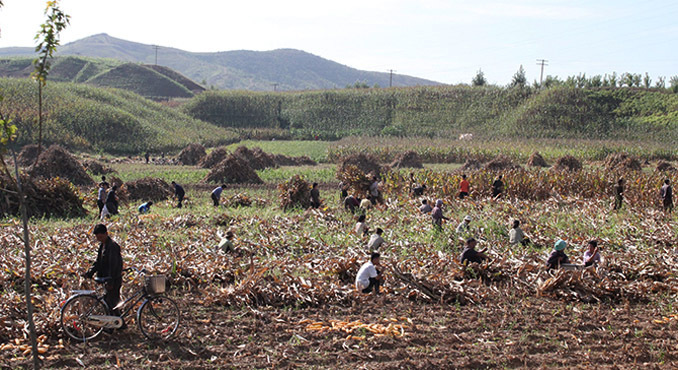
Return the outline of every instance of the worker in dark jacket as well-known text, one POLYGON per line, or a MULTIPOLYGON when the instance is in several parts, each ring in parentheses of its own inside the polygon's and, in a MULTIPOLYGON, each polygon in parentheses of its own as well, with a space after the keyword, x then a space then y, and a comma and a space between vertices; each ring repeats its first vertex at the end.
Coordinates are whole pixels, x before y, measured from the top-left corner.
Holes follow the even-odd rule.
POLYGON ((176 196, 178 202, 177 207, 178 208, 182 208, 182 203, 184 199, 185 193, 185 192, 182 186, 173 181, 170 183, 173 185, 175 192, 175 198, 176 196))
POLYGON ((311 191, 310 190, 311 206, 314 208, 319 208, 321 204, 320 197, 319 199, 319 194, 318 183, 313 183, 311 191))
POLYGON ((115 184, 109 191, 107 195, 105 203, 105 207, 108 209, 108 213, 112 215, 116 215, 119 213, 118 210, 118 201, 117 197, 116 192, 118 188, 115 184))
POLYGON ((109 237, 106 226, 102 224, 97 224, 93 232, 96 238, 100 243, 96 261, 85 275, 89 279, 96 273, 98 278, 106 279, 104 287, 106 291, 104 298, 109 307, 117 315, 121 314, 119 310, 113 310, 120 301, 120 293, 122 282, 122 274, 123 264, 121 254, 120 246, 109 237))

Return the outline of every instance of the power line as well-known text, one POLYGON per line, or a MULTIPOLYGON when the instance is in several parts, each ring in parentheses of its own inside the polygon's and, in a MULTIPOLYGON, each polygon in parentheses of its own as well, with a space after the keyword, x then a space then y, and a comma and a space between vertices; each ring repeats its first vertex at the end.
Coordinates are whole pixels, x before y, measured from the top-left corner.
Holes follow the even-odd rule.
POLYGON ((396 71, 392 69, 388 69, 390 70, 386 70, 390 73, 389 80, 389 87, 392 87, 393 75, 394 71, 395 73, 396 71))
POLYGON ((161 48, 157 45, 154 45, 152 46, 155 51, 155 65, 157 66, 158 53, 158 49, 161 48))
POLYGON ((540 85, 542 84, 543 78, 544 67, 549 65, 547 64, 548 60, 542 59, 537 59, 537 65, 541 65, 540 81, 540 85))

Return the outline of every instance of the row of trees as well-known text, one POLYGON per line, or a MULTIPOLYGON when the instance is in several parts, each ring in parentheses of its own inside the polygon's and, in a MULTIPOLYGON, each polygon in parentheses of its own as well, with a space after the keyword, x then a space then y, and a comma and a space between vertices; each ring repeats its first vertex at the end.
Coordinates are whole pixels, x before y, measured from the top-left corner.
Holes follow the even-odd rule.
MULTIPOLYGON (((576 76, 570 76, 563 80, 556 76, 547 75, 541 83, 535 80, 531 86, 535 88, 546 88, 562 86, 577 88, 606 88, 625 87, 666 89, 667 85, 674 93, 678 93, 678 76, 669 77, 668 82, 664 76, 659 76, 655 82, 646 71, 646 74, 624 73, 620 74, 614 73, 588 77, 583 73, 576 76)), ((511 81, 508 87, 525 87, 529 84, 522 64, 513 76, 511 81)), ((478 70, 471 82, 472 86, 486 86, 488 82, 482 70, 478 70)))

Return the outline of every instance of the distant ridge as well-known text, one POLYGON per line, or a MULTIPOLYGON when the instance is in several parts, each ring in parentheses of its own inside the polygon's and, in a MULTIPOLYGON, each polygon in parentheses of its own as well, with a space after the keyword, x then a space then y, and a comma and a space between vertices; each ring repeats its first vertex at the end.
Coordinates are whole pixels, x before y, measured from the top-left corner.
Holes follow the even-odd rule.
MULTIPOLYGON (((194 53, 168 47, 161 47, 158 52, 158 64, 168 67, 205 86, 213 86, 220 89, 273 90, 274 85, 280 90, 300 90, 341 88, 359 82, 371 86, 387 87, 389 83, 389 73, 363 71, 340 64, 303 51, 292 49, 280 49, 269 51, 248 51, 244 50, 207 53, 194 53)), ((58 55, 66 55, 113 59, 131 63, 155 64, 155 51, 152 46, 120 39, 104 34, 98 34, 60 46, 58 55)), ((393 86, 439 85, 439 82, 403 75, 394 75, 393 86)), ((15 56, 35 56, 33 47, 0 48, 0 57, 15 56)))
MULTIPOLYGON (((60 56, 55 59, 49 76, 50 80, 60 82, 84 83, 100 87, 110 87, 128 90, 149 98, 159 99, 174 98, 188 98, 206 89, 178 72, 166 67, 125 62, 109 59, 88 58, 79 56, 60 56)), ((13 57, 4 59, 0 58, 0 77, 28 78, 33 69, 32 59, 27 57, 13 57)))

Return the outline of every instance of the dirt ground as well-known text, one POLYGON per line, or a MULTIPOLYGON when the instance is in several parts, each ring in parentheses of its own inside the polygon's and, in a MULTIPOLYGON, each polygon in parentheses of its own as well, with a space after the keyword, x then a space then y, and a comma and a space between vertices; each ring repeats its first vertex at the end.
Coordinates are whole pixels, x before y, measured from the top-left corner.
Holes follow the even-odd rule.
MULTIPOLYGON (((168 343, 149 343, 144 340, 135 324, 115 334, 104 334, 87 345, 66 342, 66 349, 48 353, 44 361, 45 367, 132 368, 342 368, 378 369, 415 368, 508 368, 535 367, 588 368, 675 368, 678 364, 677 322, 672 320, 664 325, 653 322, 661 314, 659 306, 652 303, 639 305, 569 304, 542 297, 515 297, 479 305, 453 306, 411 301, 386 294, 363 297, 347 307, 294 308, 202 306, 199 294, 177 296, 182 310, 182 323, 176 337, 168 343), (367 331, 354 333, 355 339, 340 331, 308 331, 305 319, 315 322, 359 320, 364 323, 382 323, 390 319, 405 320, 404 336, 376 336, 367 331)), ((26 359, 18 357, 1 357, 1 368, 26 367, 26 359)))

